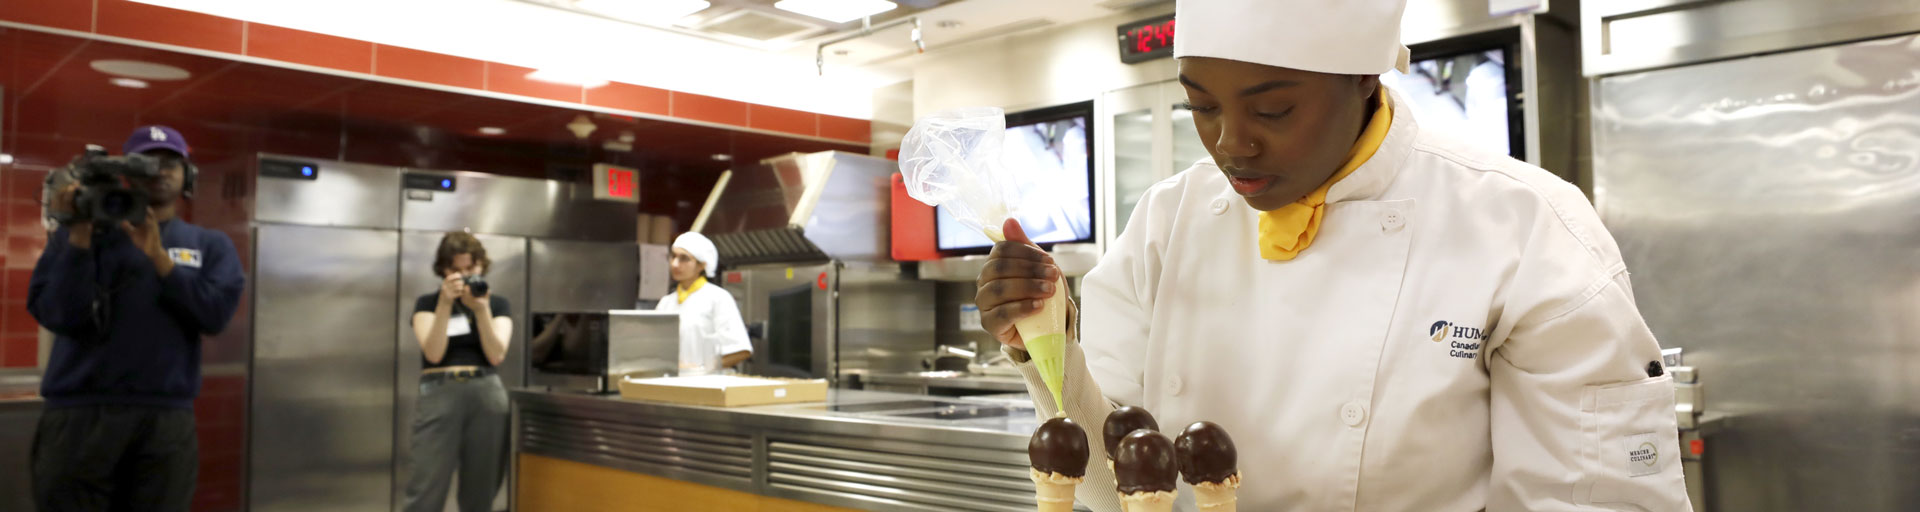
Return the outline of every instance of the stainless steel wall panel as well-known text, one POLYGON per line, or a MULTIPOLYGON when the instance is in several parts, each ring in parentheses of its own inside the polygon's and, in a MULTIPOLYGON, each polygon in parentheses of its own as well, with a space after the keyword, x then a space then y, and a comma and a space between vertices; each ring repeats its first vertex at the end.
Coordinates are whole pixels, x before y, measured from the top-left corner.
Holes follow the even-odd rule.
POLYGON ((840 272, 838 287, 838 369, 842 375, 858 373, 893 373, 922 371, 922 359, 935 348, 936 333, 935 282, 899 278, 899 267, 892 265, 866 266, 849 265, 840 272))
POLYGON ((1900 37, 1598 79, 1595 87, 1594 164, 1597 205, 1633 272, 1637 303, 1664 347, 1683 347, 1707 394, 1703 410, 1723 427, 1706 439, 1705 463, 1715 511, 1920 510, 1920 377, 1920 354, 1913 343, 1920 331, 1920 229, 1920 82, 1920 37, 1900 37))
POLYGON ((813 205, 812 214, 803 224, 806 238, 834 259, 845 261, 891 261, 890 236, 890 189, 889 176, 898 171, 897 163, 891 160, 843 152, 834 152, 830 155, 833 162, 821 185, 810 187, 817 196, 809 199, 813 205))
POLYGON ((323 226, 394 228, 398 226, 401 196, 400 189, 400 172, 396 168, 264 154, 260 158, 310 163, 320 168, 315 180, 303 180, 260 176, 255 181, 257 188, 254 204, 254 220, 262 222, 323 226))
POLYGON ((758 265, 728 270, 727 275, 740 274, 739 283, 723 277, 725 288, 734 298, 740 307, 754 345, 753 372, 773 376, 834 379, 836 375, 837 350, 833 290, 839 278, 839 267, 830 263, 797 265, 758 265), (768 344, 768 334, 781 328, 771 316, 771 296, 784 295, 805 291, 810 312, 810 367, 796 368, 776 364, 771 358, 775 351, 768 344), (817 285, 822 281, 828 285, 824 288, 817 285))
POLYGON ((1587 76, 1598 76, 1825 45, 1920 31, 1920 4, 1909 0, 1749 0, 1725 1, 1677 0, 1617 0, 1582 3, 1583 63, 1587 76))
POLYGON ((546 236, 554 222, 559 202, 569 199, 570 186, 553 181, 506 177, 473 172, 423 171, 408 170, 409 175, 447 176, 455 180, 455 190, 451 192, 412 190, 401 206, 401 227, 410 230, 445 232, 450 231, 464 231, 520 236, 546 236))
MULTIPOLYGON (((411 320, 416 300, 422 295, 436 291, 440 281, 433 274, 431 268, 443 232, 405 231, 399 235, 399 284, 395 308, 398 318, 394 399, 395 432, 393 438, 394 506, 397 511, 402 503, 404 489, 412 466, 410 449, 411 433, 418 402, 418 381, 423 364, 420 346, 412 330, 411 320)), ((527 370, 525 346, 531 322, 526 312, 528 263, 526 255, 527 240, 519 237, 475 234, 486 249, 492 264, 487 276, 492 292, 508 299, 514 326, 513 335, 508 344, 507 358, 497 369, 503 384, 510 388, 525 385, 527 370)))
POLYGON ((397 288, 395 274, 399 241, 395 231, 268 225, 257 228, 253 278, 255 327, 249 413, 249 509, 257 511, 379 510, 391 505, 394 374, 396 324, 389 321, 397 288))
MULTIPOLYGON (((529 243, 529 291, 527 311, 583 311, 617 309, 630 309, 635 305, 638 283, 638 245, 630 242, 612 243, 533 239, 529 243)), ((628 229, 629 238, 634 233, 628 229)))

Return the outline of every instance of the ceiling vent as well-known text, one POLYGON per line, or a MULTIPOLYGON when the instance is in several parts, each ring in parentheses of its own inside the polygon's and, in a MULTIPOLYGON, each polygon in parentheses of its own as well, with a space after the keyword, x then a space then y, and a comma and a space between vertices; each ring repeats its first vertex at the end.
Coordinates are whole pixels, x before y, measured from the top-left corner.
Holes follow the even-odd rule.
POLYGON ((736 9, 731 12, 710 18, 704 22, 687 28, 706 34, 749 41, 762 45, 791 43, 826 31, 825 27, 801 22, 794 18, 778 17, 749 9, 736 9))

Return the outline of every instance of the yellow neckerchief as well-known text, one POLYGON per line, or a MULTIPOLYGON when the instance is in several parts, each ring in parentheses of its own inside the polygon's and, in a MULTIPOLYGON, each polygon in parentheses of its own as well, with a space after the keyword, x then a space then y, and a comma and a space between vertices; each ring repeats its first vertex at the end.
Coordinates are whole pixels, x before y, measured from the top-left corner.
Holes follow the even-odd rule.
POLYGON ((1312 244, 1325 214, 1325 199, 1332 185, 1351 174, 1365 163, 1378 149, 1387 133, 1392 121, 1391 105, 1386 99, 1386 91, 1383 86, 1376 93, 1377 107, 1368 124, 1349 152, 1346 163, 1321 186, 1298 201, 1274 210, 1261 213, 1259 221, 1259 246, 1262 259, 1277 261, 1290 261, 1312 244))
POLYGON ((683 304, 691 294, 702 288, 707 282, 704 276, 699 276, 692 284, 681 287, 677 287, 677 304, 683 304))

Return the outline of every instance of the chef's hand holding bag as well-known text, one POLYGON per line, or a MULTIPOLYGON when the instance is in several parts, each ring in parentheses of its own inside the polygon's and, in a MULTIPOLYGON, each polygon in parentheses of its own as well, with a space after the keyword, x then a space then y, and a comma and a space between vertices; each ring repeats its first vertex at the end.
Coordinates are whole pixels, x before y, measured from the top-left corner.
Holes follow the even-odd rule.
MULTIPOLYGON (((1000 108, 976 107, 940 112, 917 120, 902 142, 899 162, 909 195, 930 206, 945 207, 957 221, 998 243, 1007 240, 1001 226, 1018 212, 1022 202, 1017 178, 1003 161, 1003 140, 1006 134, 1004 113, 1000 108)), ((1015 327, 1056 404, 1061 404, 1068 308, 1064 278, 1054 283, 1056 292, 1045 301, 1039 311, 1015 322, 1015 327)), ((1040 170, 1022 169, 1017 172, 1044 172, 1040 170)))

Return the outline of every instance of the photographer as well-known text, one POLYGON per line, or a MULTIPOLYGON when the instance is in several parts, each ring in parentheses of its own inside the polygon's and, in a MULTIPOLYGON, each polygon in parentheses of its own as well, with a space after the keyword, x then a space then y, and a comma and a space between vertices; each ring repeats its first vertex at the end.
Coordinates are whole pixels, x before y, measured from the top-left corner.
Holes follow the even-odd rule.
POLYGON ((63 224, 50 238, 33 271, 28 291, 29 311, 38 322, 57 335, 40 392, 46 401, 33 444, 31 469, 34 498, 39 510, 188 510, 199 463, 192 405, 200 386, 201 336, 219 333, 234 315, 245 280, 234 245, 226 235, 175 219, 178 199, 192 191, 194 173, 185 140, 172 128, 153 126, 136 129, 122 148, 129 157, 113 158, 90 154, 50 178, 50 212, 63 224))
POLYGON ((470 233, 450 232, 440 242, 432 269, 442 280, 438 290, 418 298, 411 325, 422 350, 423 361, 417 414, 411 436, 412 471, 405 489, 405 511, 441 511, 456 468, 460 479, 457 499, 458 509, 464 512, 490 512, 506 469, 509 401, 494 367, 505 361, 513 327, 507 300, 492 293, 482 277, 490 263, 483 244, 470 233))

